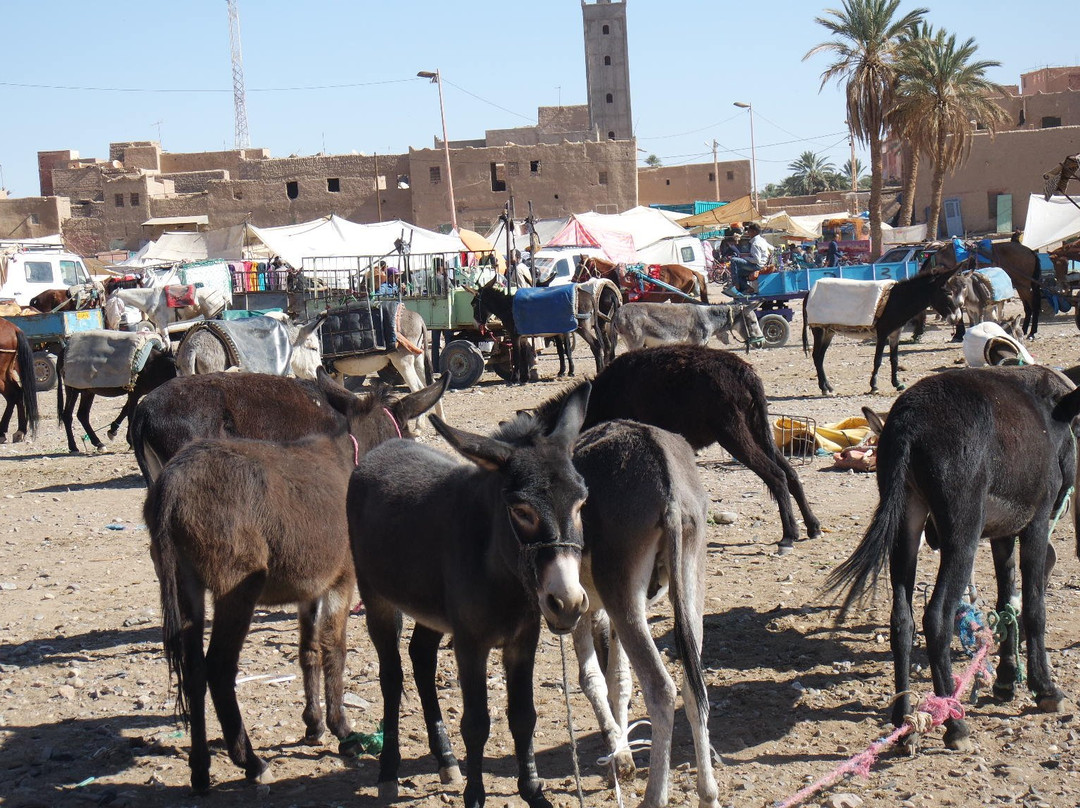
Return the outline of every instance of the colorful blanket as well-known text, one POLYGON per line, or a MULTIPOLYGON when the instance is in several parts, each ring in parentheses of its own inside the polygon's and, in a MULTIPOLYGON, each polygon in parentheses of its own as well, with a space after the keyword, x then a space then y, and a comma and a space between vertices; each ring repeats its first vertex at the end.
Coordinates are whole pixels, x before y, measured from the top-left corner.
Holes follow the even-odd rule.
POLYGON ((157 333, 145 331, 135 332, 123 332, 107 330, 76 332, 69 337, 64 358, 64 384, 75 389, 133 389, 138 373, 143 369, 152 350, 166 350, 165 343, 157 333))
POLYGON ((193 285, 170 285, 165 287, 166 302, 169 308, 179 308, 196 305, 196 287, 193 285))
POLYGON ((556 287, 524 287, 517 290, 513 298, 513 314, 517 332, 522 335, 544 335, 573 333, 578 327, 577 312, 576 285, 570 284, 556 287))

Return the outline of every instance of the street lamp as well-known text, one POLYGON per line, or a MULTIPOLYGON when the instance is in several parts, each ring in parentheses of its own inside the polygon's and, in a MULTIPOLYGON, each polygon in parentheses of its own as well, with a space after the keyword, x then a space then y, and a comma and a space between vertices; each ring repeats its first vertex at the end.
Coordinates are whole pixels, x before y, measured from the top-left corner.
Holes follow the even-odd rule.
POLYGON ((752 199, 753 207, 757 210, 758 199, 757 196, 756 173, 756 155, 754 139, 754 124, 752 104, 741 102, 733 102, 733 105, 740 108, 744 108, 749 110, 750 124, 751 148, 752 199))
POLYGON ((417 76, 421 78, 427 78, 438 85, 440 112, 442 127, 445 162, 450 209, 451 225, 455 232, 458 228, 449 149, 440 70, 433 71, 418 71, 417 76))

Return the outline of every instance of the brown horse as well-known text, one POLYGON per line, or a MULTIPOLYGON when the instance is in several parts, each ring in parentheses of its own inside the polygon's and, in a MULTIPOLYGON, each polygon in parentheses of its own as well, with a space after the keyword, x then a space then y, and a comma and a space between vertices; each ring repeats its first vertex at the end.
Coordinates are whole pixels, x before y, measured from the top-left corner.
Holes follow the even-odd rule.
POLYGON ((989 263, 1004 270, 1009 277, 1024 307, 1023 333, 1031 339, 1036 338, 1042 299, 1042 291, 1038 253, 1019 242, 1018 237, 1016 233, 1009 242, 990 243, 982 242, 964 245, 970 255, 958 257, 956 251, 956 240, 950 241, 934 253, 934 260, 937 265, 947 270, 954 270, 969 264, 974 268, 976 263, 989 263))
POLYGON ((49 313, 57 311, 75 310, 75 301, 71 297, 69 291, 65 289, 51 289, 37 295, 30 300, 30 306, 43 313, 49 313))
MULTIPOLYGON (((315 743, 328 727, 348 748, 350 727, 343 705, 343 671, 346 653, 346 622, 355 587, 345 510, 346 492, 355 464, 372 447, 392 438, 410 436, 408 422, 430 408, 445 390, 445 384, 436 384, 396 401, 383 389, 354 400, 339 429, 286 443, 226 438, 195 441, 182 448, 165 466, 149 490, 143 513, 151 536, 151 553, 160 584, 165 657, 178 686, 177 709, 191 725, 190 769, 192 790, 204 793, 210 786, 210 753, 206 738, 205 696, 208 685, 231 760, 253 780, 266 781, 266 763, 254 753, 236 700, 235 683, 241 651, 256 605, 299 604, 300 638, 299 659, 304 683, 306 742, 315 743), (210 591, 215 606, 210 644, 204 655, 205 592, 210 591), (320 674, 326 701, 326 722, 318 699, 320 674)), ((230 374, 179 379, 175 383, 212 381, 230 374)), ((278 410, 273 399, 260 402, 268 414, 278 410)))
POLYGON ((681 265, 651 265, 644 270, 646 277, 642 277, 620 265, 615 265, 596 257, 587 257, 580 262, 573 278, 574 282, 583 282, 591 278, 605 278, 615 283, 622 293, 624 302, 686 302, 686 295, 698 298, 705 303, 709 303, 706 284, 693 270, 681 265), (649 282, 649 278, 653 278, 684 293, 675 292, 649 282))
POLYGON ((19 443, 26 437, 28 425, 32 435, 36 430, 39 418, 33 352, 27 336, 16 326, 5 320, 0 320, 0 394, 4 397, 6 404, 0 423, 0 443, 5 443, 7 430, 13 409, 17 409, 18 428, 13 437, 13 442, 19 443))

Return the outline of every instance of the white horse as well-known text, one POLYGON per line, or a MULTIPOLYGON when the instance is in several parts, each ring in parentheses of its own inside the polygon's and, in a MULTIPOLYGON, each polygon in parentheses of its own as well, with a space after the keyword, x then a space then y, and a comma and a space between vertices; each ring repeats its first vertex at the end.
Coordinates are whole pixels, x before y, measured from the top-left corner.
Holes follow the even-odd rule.
POLYGON ((151 287, 151 288, 117 289, 109 297, 105 310, 107 328, 116 330, 119 326, 119 317, 123 310, 113 302, 118 301, 126 306, 131 306, 141 311, 163 337, 168 339, 167 326, 172 322, 194 319, 199 316, 209 319, 219 314, 227 306, 227 300, 221 292, 215 289, 195 288, 195 305, 177 308, 169 308, 164 287, 151 287))
MULTIPOLYGON (((429 348, 428 328, 420 315, 410 310, 402 309, 397 325, 398 347, 391 351, 353 355, 326 360, 338 381, 344 376, 364 376, 376 372, 391 364, 400 374, 411 392, 420 391, 425 385, 425 379, 430 381, 433 376, 428 352, 429 348)), ((441 400, 430 411, 444 419, 441 400)))

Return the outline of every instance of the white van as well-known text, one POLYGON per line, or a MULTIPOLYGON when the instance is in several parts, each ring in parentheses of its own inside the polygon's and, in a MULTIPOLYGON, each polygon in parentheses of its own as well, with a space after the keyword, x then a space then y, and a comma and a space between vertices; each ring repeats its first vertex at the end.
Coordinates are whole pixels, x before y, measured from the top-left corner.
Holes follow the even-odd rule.
POLYGON ((534 260, 535 272, 538 281, 542 282, 549 277, 554 276, 549 285, 558 286, 571 283, 576 270, 577 257, 583 254, 589 256, 604 256, 603 250, 590 247, 547 247, 537 251, 534 260))
POLYGON ((42 292, 52 289, 67 288, 89 282, 92 278, 78 255, 59 250, 54 247, 19 247, 11 248, 5 247, 0 253, 0 300, 14 300, 21 306, 28 306, 31 299, 42 292))

